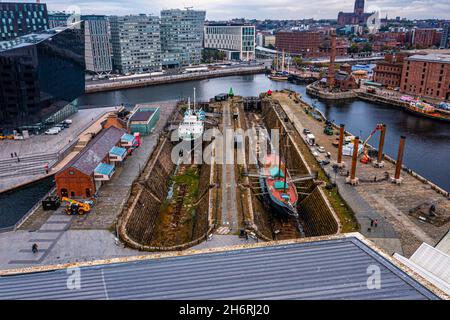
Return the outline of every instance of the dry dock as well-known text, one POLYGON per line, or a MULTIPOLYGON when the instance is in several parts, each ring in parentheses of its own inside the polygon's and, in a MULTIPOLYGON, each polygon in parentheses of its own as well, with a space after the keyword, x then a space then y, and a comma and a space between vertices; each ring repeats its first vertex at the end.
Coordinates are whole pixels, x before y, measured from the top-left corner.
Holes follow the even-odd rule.
MULTIPOLYGON (((404 182, 400 184, 392 184, 389 179, 385 179, 386 173, 390 176, 394 176, 395 164, 386 157, 384 168, 376 168, 370 164, 357 163, 356 175, 360 182, 356 187, 345 184, 345 177, 338 174, 336 176, 337 189, 348 205, 352 208, 361 228, 360 232, 375 242, 389 253, 402 250, 407 257, 414 252, 423 241, 433 246, 450 229, 450 203, 447 195, 440 193, 438 188, 412 172, 400 172, 404 182), (434 204, 438 212, 442 217, 442 223, 434 224, 423 221, 416 216, 410 215, 410 211, 425 203, 434 204), (377 227, 371 227, 370 220, 377 220, 377 227)), ((335 135, 331 136, 324 134, 324 122, 318 121, 304 111, 313 109, 303 101, 295 103, 288 93, 274 93, 272 98, 277 100, 286 112, 298 131, 302 132, 305 127, 315 135, 317 144, 324 147, 326 151, 331 153, 332 162, 337 160, 337 148, 332 145, 336 138, 337 129, 334 130, 335 135)), ((325 169, 328 175, 334 180, 334 173, 330 163, 325 169)), ((351 157, 344 156, 345 167, 350 171, 351 163, 351 157)), ((320 153, 319 158, 324 157, 320 153)), ((376 141, 378 137, 371 141, 376 141)))

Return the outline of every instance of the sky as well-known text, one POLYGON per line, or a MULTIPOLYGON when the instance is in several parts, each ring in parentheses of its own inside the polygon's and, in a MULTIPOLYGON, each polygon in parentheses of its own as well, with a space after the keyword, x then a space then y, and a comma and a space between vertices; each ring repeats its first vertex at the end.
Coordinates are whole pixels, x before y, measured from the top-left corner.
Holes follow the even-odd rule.
MULTIPOLYGON (((353 11, 354 0, 89 0, 41 0, 41 2, 46 3, 49 11, 81 11, 81 14, 110 14, 120 15, 142 13, 159 15, 161 9, 192 7, 199 9, 206 10, 208 20, 226 20, 234 18, 262 19, 276 19, 331 18, 336 19, 339 11, 349 12, 353 11)), ((380 11, 380 16, 385 18, 386 12, 391 19, 399 16, 411 19, 422 19, 429 18, 450 19, 450 0, 366 0, 366 11, 380 11)), ((31 2, 29 0, 20 2, 31 2)))

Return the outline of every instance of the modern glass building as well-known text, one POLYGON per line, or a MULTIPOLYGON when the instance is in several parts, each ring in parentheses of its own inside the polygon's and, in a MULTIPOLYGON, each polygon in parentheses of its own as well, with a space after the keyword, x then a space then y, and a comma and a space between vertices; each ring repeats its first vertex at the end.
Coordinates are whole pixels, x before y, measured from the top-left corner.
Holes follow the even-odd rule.
POLYGON ((34 131, 41 131, 53 124, 61 121, 77 110, 77 98, 84 94, 85 87, 84 34, 84 23, 80 22, 69 27, 49 29, 40 33, 31 34, 7 41, 0 42, 0 130, 7 132, 17 129, 26 129, 34 131))
POLYGON ((34 3, 24 3, 4 2, 0 2, 0 41, 9 40, 24 35, 37 32, 48 29, 48 20, 46 4, 34 3))
POLYGON ((204 39, 204 47, 209 48, 218 49, 226 53, 228 60, 236 60, 249 61, 255 59, 255 26, 250 25, 222 24, 212 23, 205 26, 204 39))
POLYGON ((188 9, 184 10, 179 9, 161 10, 161 48, 164 67, 177 67, 201 63, 201 53, 203 45, 203 35, 206 12, 188 9))
POLYGON ((113 69, 123 74, 145 72, 157 71, 161 70, 161 52, 160 31, 159 18, 155 16, 140 14, 141 15, 115 16, 109 17, 110 21, 111 39, 113 55, 113 69))
POLYGON ((85 21, 85 49, 86 71, 97 74, 108 73, 112 71, 112 53, 109 29, 109 22, 107 17, 103 15, 83 15, 79 16, 73 15, 63 12, 57 12, 53 13, 50 13, 48 17, 49 25, 51 28, 62 27, 81 21, 85 21))

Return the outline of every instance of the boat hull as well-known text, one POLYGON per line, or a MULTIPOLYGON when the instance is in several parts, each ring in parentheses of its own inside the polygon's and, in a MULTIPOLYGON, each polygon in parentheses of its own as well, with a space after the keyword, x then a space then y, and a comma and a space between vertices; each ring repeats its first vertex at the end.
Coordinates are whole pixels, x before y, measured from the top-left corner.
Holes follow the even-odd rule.
POLYGON ((272 208, 277 215, 284 217, 298 217, 298 213, 296 207, 297 207, 297 203, 296 203, 291 207, 280 201, 274 197, 272 195, 269 191, 266 183, 266 179, 261 177, 260 180, 260 186, 263 191, 266 203, 272 208))
POLYGON ((450 122, 450 116, 449 118, 445 117, 438 117, 424 113, 413 110, 407 107, 404 108, 404 109, 407 113, 415 115, 419 117, 430 119, 443 122, 450 122))

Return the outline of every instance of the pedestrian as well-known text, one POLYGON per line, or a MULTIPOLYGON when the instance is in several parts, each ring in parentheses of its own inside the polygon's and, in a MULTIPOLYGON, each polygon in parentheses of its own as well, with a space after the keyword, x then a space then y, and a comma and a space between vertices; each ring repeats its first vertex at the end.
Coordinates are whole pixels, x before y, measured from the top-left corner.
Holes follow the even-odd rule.
POLYGON ((17 153, 15 152, 14 151, 14 156, 17 157, 17 153))
POLYGON ((21 158, 17 157, 17 162, 20 163, 20 159, 21 158))
POLYGON ((377 182, 377 177, 375 176, 373 181, 376 182, 377 182))
POLYGON ((12 152, 11 154, 11 158, 15 157, 14 156, 12 152))
POLYGON ((374 220, 372 219, 370 219, 370 224, 372 228, 374 225, 374 220))
POLYGON ((378 221, 379 220, 375 219, 374 224, 375 227, 379 226, 378 225, 378 221))
POLYGON ((32 251, 35 255, 38 251, 38 246, 35 242, 32 246, 32 251))
POLYGON ((249 232, 245 232, 245 238, 247 242, 249 240, 248 233, 249 232))

